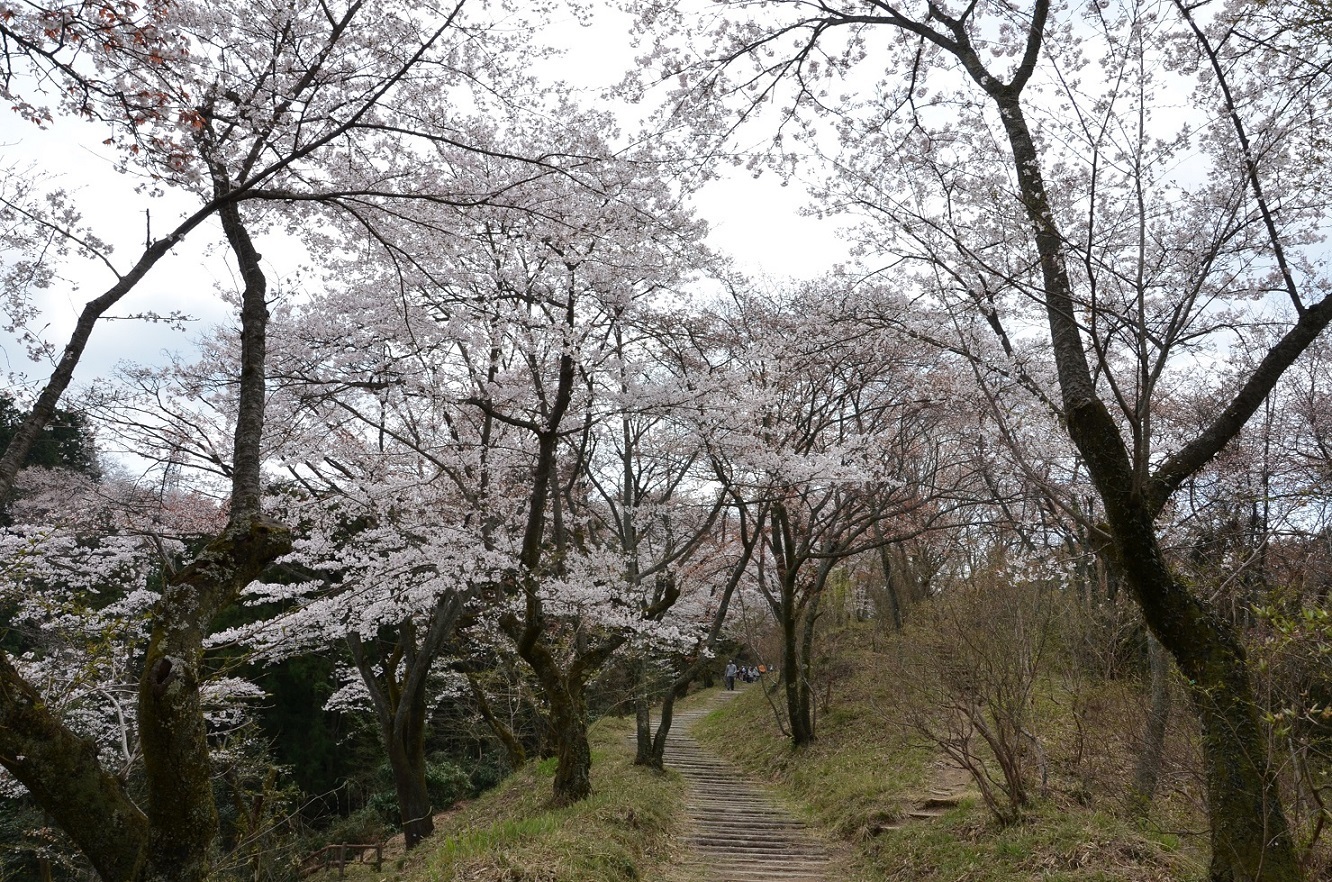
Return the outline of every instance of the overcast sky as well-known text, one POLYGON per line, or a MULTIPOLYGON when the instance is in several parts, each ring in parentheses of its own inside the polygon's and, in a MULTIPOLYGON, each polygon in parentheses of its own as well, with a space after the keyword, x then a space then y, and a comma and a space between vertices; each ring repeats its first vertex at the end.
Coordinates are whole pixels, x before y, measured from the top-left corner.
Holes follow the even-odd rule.
MULTIPOLYGON (((117 173, 100 143, 106 134, 99 126, 63 118, 43 131, 7 112, 0 112, 0 151, 6 171, 35 167, 77 195, 79 208, 96 233, 117 245, 118 268, 140 252, 152 217, 154 235, 161 235, 176 217, 195 203, 169 195, 153 200, 136 193, 133 180, 117 173)), ((846 256, 846 246, 837 238, 834 225, 799 215, 808 197, 798 186, 785 186, 770 174, 757 180, 740 168, 705 187, 696 206, 711 228, 710 245, 732 256, 743 271, 772 278, 812 278, 846 256)), ((196 232, 155 268, 114 314, 184 311, 196 319, 184 332, 140 321, 108 321, 95 332, 75 379, 78 386, 106 376, 119 361, 158 362, 166 351, 186 351, 208 325, 230 320, 229 310, 216 295, 217 289, 237 287, 216 243, 222 238, 215 222, 196 232)), ((617 81, 634 61, 627 37, 628 17, 604 8, 597 12, 590 28, 570 19, 554 22, 542 33, 554 44, 570 47, 563 59, 550 63, 551 76, 567 81, 590 98, 599 88, 617 81)), ((67 338, 85 301, 103 292, 113 279, 104 269, 83 272, 46 292, 43 303, 45 334, 59 349, 67 338)), ((0 373, 12 382, 21 375, 30 384, 44 380, 50 365, 31 363, 16 342, 0 334, 0 373)), ((260 243, 275 289, 295 270, 301 259, 299 250, 278 239, 260 243)))

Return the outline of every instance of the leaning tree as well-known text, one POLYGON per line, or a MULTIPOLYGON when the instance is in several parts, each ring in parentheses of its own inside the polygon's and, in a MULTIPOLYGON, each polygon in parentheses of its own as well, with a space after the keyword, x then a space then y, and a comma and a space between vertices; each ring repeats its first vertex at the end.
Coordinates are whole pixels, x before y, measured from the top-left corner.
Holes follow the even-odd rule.
MULTIPOLYGON (((1265 745, 1243 647, 1235 627, 1180 577, 1163 549, 1157 523, 1182 484, 1208 466, 1260 407, 1283 374, 1332 320, 1332 303, 1317 246, 1327 226, 1315 154, 1326 133, 1328 43, 1319 4, 1090 3, 1061 8, 1044 0, 1027 2, 793 2, 731 3, 725 26, 711 31, 711 55, 690 57, 683 34, 705 27, 656 2, 639 3, 658 28, 673 20, 655 68, 681 82, 679 108, 701 95, 732 100, 747 114, 769 99, 780 102, 782 130, 833 147, 825 205, 854 207, 874 219, 862 238, 867 253, 889 257, 902 282, 975 312, 1009 341, 1029 334, 1039 319, 1049 346, 1039 355, 1057 374, 1060 414, 1101 498, 1108 545, 1148 625, 1182 670, 1200 720, 1211 825, 1213 880, 1290 880, 1302 875, 1265 745), (1184 432, 1162 401, 1178 383, 1213 384, 1221 402, 1203 426, 1184 432), (1209 369, 1253 329, 1264 325, 1278 330, 1249 368, 1228 373, 1209 369), (1186 99, 1196 111, 1176 111, 1186 99)), ((698 117, 715 127, 716 113, 698 117)))

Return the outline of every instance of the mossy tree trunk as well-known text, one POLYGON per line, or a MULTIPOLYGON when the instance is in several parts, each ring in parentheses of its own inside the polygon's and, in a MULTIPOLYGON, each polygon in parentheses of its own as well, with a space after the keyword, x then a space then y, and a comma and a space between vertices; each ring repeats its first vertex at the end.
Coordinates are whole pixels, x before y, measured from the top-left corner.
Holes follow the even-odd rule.
MULTIPOLYGON (((576 654, 567 667, 560 664, 542 628, 526 626, 510 613, 501 620, 501 628, 513 638, 519 654, 529 665, 536 676, 548 705, 547 722, 557 765, 553 784, 552 803, 560 807, 580 801, 591 794, 591 762, 585 693, 586 683, 624 641, 624 636, 613 635, 595 647, 576 654)), ((528 621, 542 622, 539 615, 529 615, 528 621)))
POLYGON ((558 806, 570 805, 591 795, 591 752, 588 737, 587 709, 583 682, 574 682, 569 688, 549 691, 551 728, 555 740, 557 763, 553 784, 553 805, 558 806))
POLYGON ((1083 457, 1104 506, 1115 554, 1150 630, 1173 657, 1189 684, 1189 694, 1201 723, 1213 850, 1210 877, 1216 882, 1288 882, 1302 878, 1281 804, 1276 772, 1269 764, 1243 647, 1233 628, 1176 580, 1160 547, 1154 521, 1167 499, 1186 477, 1197 472, 1236 434, 1285 369, 1332 317, 1332 299, 1306 310, 1288 336, 1276 345, 1220 419, 1149 475, 1144 467, 1145 447, 1128 448, 1113 417, 1097 393, 1064 260, 1063 242, 1043 180, 1039 155, 1019 98, 1040 54, 1049 8, 1048 0, 1036 0, 1022 62, 1007 84, 985 69, 962 20, 940 19, 952 38, 934 41, 953 53, 996 104, 1010 145, 1022 202, 1031 227, 1045 290, 1045 305, 1068 433, 1083 457))
POLYGON ((97 745, 74 734, 49 710, 40 694, 17 673, 7 656, 0 650, 0 763, 26 787, 36 802, 67 832, 103 880, 137 880, 146 861, 149 827, 147 816, 130 798, 119 780, 104 769, 98 759, 97 745))
MULTIPOLYGON (((218 213, 242 277, 240 378, 233 453, 230 519, 227 528, 182 569, 168 575, 161 599, 156 605, 138 693, 138 721, 147 796, 146 808, 141 810, 97 760, 95 746, 71 733, 2 655, 0 665, 0 759, 87 856, 99 874, 110 882, 201 882, 211 870, 218 821, 200 692, 203 679, 203 643, 213 617, 292 545, 288 529, 263 519, 259 463, 264 417, 267 310, 266 279, 236 204, 225 201, 218 213)), ((214 169, 216 199, 226 199, 230 186, 220 170, 214 169)))
POLYGON ((147 811, 151 830, 145 879, 190 882, 206 878, 212 867, 218 819, 212 784, 212 769, 200 692, 203 681, 204 642, 210 620, 273 561, 292 547, 289 531, 278 525, 258 520, 244 526, 234 524, 182 571, 170 578, 153 616, 153 627, 139 687, 138 718, 148 800, 147 811))
MULTIPOLYGON (((553 804, 568 805, 586 798, 591 792, 590 769, 591 764, 585 692, 587 684, 626 641, 628 634, 612 633, 595 642, 580 646, 565 664, 561 664, 550 641, 551 635, 546 631, 539 598, 533 590, 527 597, 527 615, 521 620, 511 613, 501 618, 500 628, 513 639, 519 654, 534 672, 548 703, 548 720, 557 766, 553 787, 553 804)), ((672 579, 663 584, 664 593, 653 605, 642 612, 649 621, 659 620, 678 598, 679 590, 672 579)))

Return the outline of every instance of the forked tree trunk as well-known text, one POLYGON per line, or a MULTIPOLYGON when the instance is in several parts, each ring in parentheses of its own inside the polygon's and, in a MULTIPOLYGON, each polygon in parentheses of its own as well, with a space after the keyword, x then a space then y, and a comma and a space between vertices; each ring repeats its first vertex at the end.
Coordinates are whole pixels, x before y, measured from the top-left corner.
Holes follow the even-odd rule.
POLYGON ((673 721, 673 707, 677 697, 681 697, 687 690, 689 681, 685 681, 683 686, 671 689, 664 697, 656 731, 652 741, 649 760, 645 765, 658 770, 664 769, 665 764, 664 760, 667 740, 673 721))
MULTIPOLYGON (((425 735, 428 712, 427 687, 430 671, 454 628, 463 608, 464 596, 461 592, 448 592, 437 599, 423 636, 410 617, 397 624, 397 639, 386 655, 375 660, 370 647, 353 631, 345 639, 374 707, 393 777, 406 848, 410 850, 434 832, 431 804, 426 786, 425 735)), ((382 653, 385 645, 376 641, 382 653)))
MULTIPOLYGON (((1269 764, 1243 647, 1233 628, 1174 578, 1159 545, 1153 521, 1180 478, 1160 489, 1141 486, 1116 423, 1097 395, 1084 348, 1062 250, 1063 244, 1041 176, 1039 158, 1018 97, 1029 71, 1007 86, 989 75, 967 43, 958 57, 996 102, 1011 145, 1020 189, 1039 255, 1045 285, 1046 309, 1069 435, 1081 453, 1103 503, 1116 555, 1124 565, 1125 579, 1154 635, 1173 657, 1189 684, 1189 695, 1200 720, 1211 825, 1211 882, 1291 882, 1302 877, 1281 803, 1276 772, 1269 764)), ((1037 49, 1048 4, 1041 0, 1031 31, 1037 49)), ((1207 461, 1203 456, 1189 474, 1207 461)))
MULTIPOLYGON (((614 636, 577 657, 565 668, 543 639, 542 629, 531 624, 520 624, 516 616, 511 614, 501 619, 501 627, 513 636, 520 655, 534 671, 548 705, 547 721, 554 754, 557 760, 552 796, 552 805, 566 806, 587 798, 591 793, 591 752, 589 742, 585 689, 587 681, 625 641, 625 636, 614 636)), ((539 614, 529 612, 528 621, 540 622, 539 614)), ((529 594, 529 603, 535 606, 540 600, 529 594)))
MULTIPOLYGON (((224 533, 210 542, 188 566, 169 577, 156 608, 139 687, 138 719, 147 795, 146 813, 131 802, 120 783, 100 766, 93 744, 72 734, 0 653, 0 751, 6 766, 79 846, 102 878, 114 882, 197 882, 210 872, 218 819, 211 785, 211 766, 199 693, 202 681, 203 641, 211 619, 274 560, 290 548, 291 538, 285 527, 263 520, 260 510, 259 453, 263 423, 266 310, 266 281, 235 204, 227 204, 219 213, 245 282, 241 312, 241 373, 233 463, 231 519, 224 533)), ((218 178, 219 198, 225 195, 225 178, 218 178)), ((21 443, 9 451, 21 459, 21 443)), ((71 345, 72 359, 77 360, 79 346, 71 345)), ((94 310, 83 318, 95 321, 94 310)))
POLYGON ((190 882, 204 879, 211 870, 218 819, 212 788, 212 769, 200 696, 205 638, 209 621, 272 561, 291 548, 290 532, 277 525, 260 521, 245 527, 234 526, 207 546, 195 561, 169 581, 154 612, 152 631, 139 688, 138 718, 147 790, 151 836, 145 879, 190 882))
POLYGON ((687 695, 689 687, 703 666, 696 662, 687 666, 685 670, 672 684, 664 695, 655 734, 651 729, 649 712, 647 719, 648 731, 639 733, 638 751, 641 759, 636 759, 634 764, 645 766, 659 771, 664 769, 667 739, 673 723, 673 715, 674 703, 687 695))

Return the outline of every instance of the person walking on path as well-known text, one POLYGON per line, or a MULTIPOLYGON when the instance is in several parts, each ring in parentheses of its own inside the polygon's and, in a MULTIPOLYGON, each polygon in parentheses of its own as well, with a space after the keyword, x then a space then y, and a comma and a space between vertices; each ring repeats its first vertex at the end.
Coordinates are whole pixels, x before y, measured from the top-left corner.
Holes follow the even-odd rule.
POLYGON ((724 676, 725 686, 728 691, 733 691, 735 687, 735 680, 738 669, 733 659, 727 665, 724 672, 724 676))

